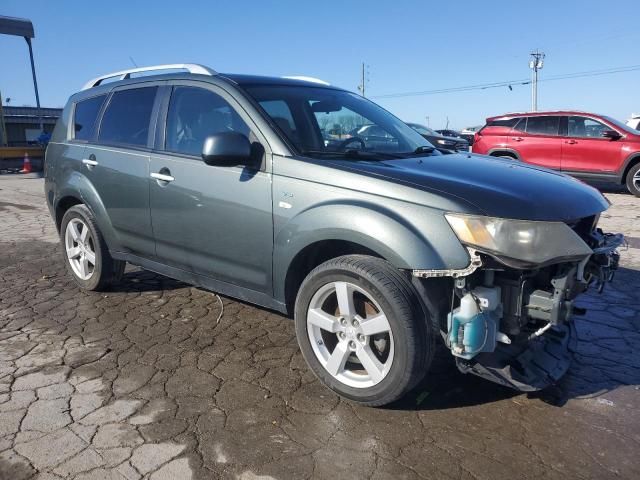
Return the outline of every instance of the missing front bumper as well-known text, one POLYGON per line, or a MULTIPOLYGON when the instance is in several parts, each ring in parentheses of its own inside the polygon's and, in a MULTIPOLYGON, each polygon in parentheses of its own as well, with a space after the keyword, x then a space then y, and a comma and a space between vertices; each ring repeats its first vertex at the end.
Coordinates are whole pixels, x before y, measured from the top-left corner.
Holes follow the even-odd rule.
POLYGON ((574 300, 591 286, 601 291, 604 285, 612 280, 619 263, 618 247, 624 244, 623 236, 593 231, 593 253, 581 261, 565 262, 528 270, 511 269, 482 262, 474 273, 454 281, 454 294, 448 324, 441 331, 445 343, 455 357, 458 368, 465 373, 470 373, 499 384, 524 392, 541 390, 556 383, 569 369, 575 349, 576 339, 573 315, 583 314, 585 310, 574 307, 574 300), (464 315, 460 308, 455 308, 466 295, 476 299, 479 311, 464 315), (486 301, 490 291, 498 292, 501 302, 498 306, 486 307, 496 302, 486 301), (485 337, 478 334, 485 330, 485 337))
POLYGON ((570 323, 549 329, 545 334, 523 345, 509 344, 499 344, 494 352, 479 354, 471 360, 456 358, 456 363, 459 370, 464 373, 471 373, 490 381, 524 392, 538 391, 555 384, 567 371, 571 364, 577 341, 574 323, 570 323))

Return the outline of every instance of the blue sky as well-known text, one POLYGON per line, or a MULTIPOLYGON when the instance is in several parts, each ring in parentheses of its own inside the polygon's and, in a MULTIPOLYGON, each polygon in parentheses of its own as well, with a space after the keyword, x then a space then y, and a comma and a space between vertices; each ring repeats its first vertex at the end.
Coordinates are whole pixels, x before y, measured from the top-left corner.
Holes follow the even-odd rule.
MULTIPOLYGON (((42 106, 59 106, 90 77, 131 66, 130 55, 138 65, 184 62, 204 63, 221 72, 315 76, 350 90, 357 90, 361 61, 369 64, 368 96, 407 121, 426 123, 426 115, 434 128, 444 128, 448 116, 450 127, 460 128, 483 123, 486 116, 530 109, 530 86, 518 86, 456 93, 375 100, 377 95, 429 90, 509 80, 529 77, 528 60, 530 50, 539 48, 548 55, 540 77, 640 64, 640 1, 545 1, 439 2, 390 0, 359 2, 326 0, 322 2, 292 1, 118 1, 102 2, 72 1, 2 0, 0 14, 32 19, 37 34, 34 44, 42 106)), ((571 108, 605 113, 623 120, 640 109, 640 71, 559 81, 540 82, 539 109, 571 108)), ((3 98, 12 97, 11 105, 35 104, 25 41, 17 37, 0 36, 0 88, 3 98)))

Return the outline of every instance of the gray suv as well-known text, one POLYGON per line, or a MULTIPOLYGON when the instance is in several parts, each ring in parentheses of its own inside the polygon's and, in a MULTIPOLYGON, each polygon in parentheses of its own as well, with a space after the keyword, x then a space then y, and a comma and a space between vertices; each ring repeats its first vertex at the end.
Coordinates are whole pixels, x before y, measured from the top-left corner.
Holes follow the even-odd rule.
POLYGON ((608 202, 598 191, 567 176, 529 165, 466 153, 443 155, 415 130, 369 100, 316 79, 301 77, 276 78, 218 73, 201 65, 184 64, 128 70, 96 78, 69 99, 46 151, 46 200, 58 229, 68 270, 82 289, 103 290, 122 276, 126 262, 232 297, 292 315, 302 354, 317 377, 338 394, 366 405, 382 405, 394 401, 415 386, 428 371, 437 342, 449 349, 459 369, 523 391, 538 390, 559 379, 568 368, 574 335, 572 315, 582 313, 573 300, 591 285, 601 288, 614 275, 622 236, 604 233, 596 225, 608 202), (358 125, 375 125, 386 134, 384 148, 357 135, 358 125), (350 132, 327 142, 322 132, 337 125, 335 131, 350 132))

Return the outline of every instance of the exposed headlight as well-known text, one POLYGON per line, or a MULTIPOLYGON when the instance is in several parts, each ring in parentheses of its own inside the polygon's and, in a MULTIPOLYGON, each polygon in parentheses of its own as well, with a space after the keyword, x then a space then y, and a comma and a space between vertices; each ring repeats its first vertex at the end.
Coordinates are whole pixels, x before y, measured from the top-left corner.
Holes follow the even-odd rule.
POLYGON ((462 243, 475 247, 481 251, 493 254, 506 264, 524 264, 537 265, 549 263, 562 259, 581 258, 594 252, 567 224, 560 222, 546 222, 508 219, 450 213, 444 216, 462 243), (517 262, 509 261, 510 258, 517 262))
POLYGON ((443 139, 438 139, 437 142, 438 143, 442 145, 449 146, 451 146, 455 145, 455 142, 443 139))

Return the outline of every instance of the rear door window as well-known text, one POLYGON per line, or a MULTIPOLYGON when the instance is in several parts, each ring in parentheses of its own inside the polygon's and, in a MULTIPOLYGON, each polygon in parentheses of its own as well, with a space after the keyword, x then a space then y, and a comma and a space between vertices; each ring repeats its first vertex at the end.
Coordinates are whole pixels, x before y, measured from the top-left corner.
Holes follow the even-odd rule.
POLYGON ((102 143, 137 146, 147 146, 148 140, 150 123, 157 87, 143 87, 118 91, 114 93, 104 113, 100 127, 98 140, 102 143))
POLYGON ((88 141, 92 139, 94 134, 96 121, 97 117, 107 95, 101 95, 89 99, 78 102, 75 106, 74 115, 74 123, 73 138, 82 141, 88 141))
POLYGON ((551 136, 559 136, 560 116, 534 116, 527 119, 526 132, 529 134, 551 136))

